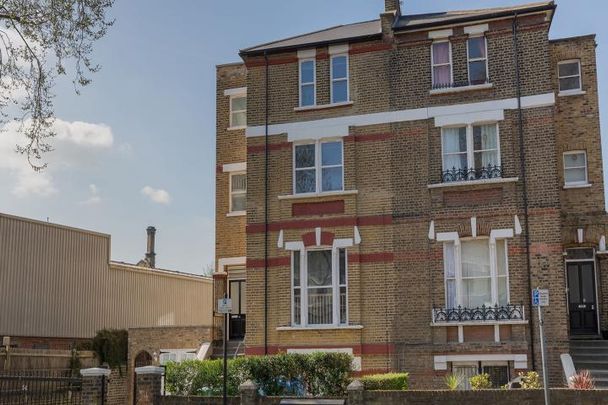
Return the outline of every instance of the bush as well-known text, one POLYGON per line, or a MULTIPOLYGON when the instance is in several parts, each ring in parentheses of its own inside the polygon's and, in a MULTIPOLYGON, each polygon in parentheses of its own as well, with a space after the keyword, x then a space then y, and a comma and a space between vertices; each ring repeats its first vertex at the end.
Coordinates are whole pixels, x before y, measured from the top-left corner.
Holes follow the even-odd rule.
MULTIPOLYGON (((238 385, 250 379, 258 385, 261 394, 268 396, 341 396, 345 394, 352 368, 352 356, 341 353, 319 353, 309 354, 284 354, 262 357, 243 357, 228 361, 228 385, 227 390, 229 395, 238 395, 238 385)), ((223 388, 223 369, 222 360, 191 360, 178 363, 167 363, 165 383, 168 391, 176 395, 220 396, 223 388)))
POLYGON ((93 348, 101 364, 106 363, 113 368, 127 363, 128 344, 128 333, 126 330, 108 329, 104 329, 97 332, 92 344, 93 348))
POLYGON ((489 374, 485 373, 483 373, 470 377, 469 381, 471 386, 472 391, 473 390, 477 390, 488 389, 492 388, 492 385, 489 374))
POLYGON ((363 384, 366 390, 381 390, 385 391, 388 390, 408 390, 408 385, 409 373, 387 373, 385 374, 380 374, 364 376, 360 380, 363 384))
POLYGON ((521 378, 521 389, 538 389, 542 388, 539 375, 536 371, 529 371, 525 373, 519 373, 519 377, 521 378))
POLYGON ((583 370, 569 378, 569 387, 573 389, 584 390, 591 390, 595 389, 595 384, 593 378, 588 370, 583 370))
POLYGON ((463 379, 463 376, 459 374, 449 374, 444 377, 444 381, 446 385, 449 390, 457 390, 461 383, 463 379))

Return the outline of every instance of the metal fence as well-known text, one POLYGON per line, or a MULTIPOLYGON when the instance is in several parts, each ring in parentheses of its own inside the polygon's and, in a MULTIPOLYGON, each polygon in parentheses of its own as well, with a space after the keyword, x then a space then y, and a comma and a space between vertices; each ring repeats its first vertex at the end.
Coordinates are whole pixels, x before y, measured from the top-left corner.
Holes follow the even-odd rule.
POLYGON ((0 371, 0 404, 5 405, 29 404, 36 405, 63 405, 82 404, 82 379, 79 374, 69 370, 24 370, 22 371, 0 371))

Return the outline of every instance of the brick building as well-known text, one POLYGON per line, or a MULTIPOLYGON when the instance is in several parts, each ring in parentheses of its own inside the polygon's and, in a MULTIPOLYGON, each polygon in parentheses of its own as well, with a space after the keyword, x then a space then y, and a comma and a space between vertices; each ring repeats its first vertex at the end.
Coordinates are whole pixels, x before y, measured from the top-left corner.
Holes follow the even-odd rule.
POLYGON ((556 6, 552 1, 506 8, 408 15, 397 0, 385 0, 385 9, 378 20, 339 26, 242 50, 243 63, 217 66, 217 120, 216 297, 229 293, 236 306, 229 325, 231 338, 245 338, 246 353, 254 355, 317 350, 336 350, 353 354, 361 371, 409 370, 414 387, 441 386, 444 374, 454 372, 468 375, 486 370, 501 385, 521 370, 541 368, 537 317, 531 306, 531 288, 549 288, 551 306, 544 311, 551 385, 563 384, 559 354, 569 352, 574 338, 595 338, 599 352, 608 329, 608 264, 605 245, 606 223, 600 136, 594 36, 549 40, 549 31, 556 6))

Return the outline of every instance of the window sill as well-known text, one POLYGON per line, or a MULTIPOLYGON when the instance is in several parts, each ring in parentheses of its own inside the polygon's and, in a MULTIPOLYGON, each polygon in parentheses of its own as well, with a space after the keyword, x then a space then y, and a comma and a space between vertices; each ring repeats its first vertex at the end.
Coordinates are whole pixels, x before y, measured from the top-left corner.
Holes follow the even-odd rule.
POLYGON ((348 101, 346 102, 335 103, 320 105, 306 106, 302 107, 298 107, 294 108, 294 111, 298 112, 316 110, 328 109, 346 106, 350 106, 354 104, 353 101, 348 101))
POLYGON ((338 326, 334 325, 320 325, 318 326, 304 326, 306 327, 298 326, 285 326, 276 328, 277 331, 304 331, 325 330, 359 330, 363 329, 363 325, 342 325, 338 326))
POLYGON ((228 217, 235 217, 246 216, 246 211, 233 211, 235 212, 230 212, 225 215, 228 217))
POLYGON ((227 129, 228 131, 243 130, 247 128, 247 126, 238 126, 236 127, 228 127, 227 129))
POLYGON ((482 185, 489 184, 495 184, 516 182, 519 180, 517 176, 512 178, 496 178, 490 179, 472 180, 453 182, 431 184, 427 185, 428 189, 443 188, 455 187, 472 186, 482 185))
POLYGON ((444 94, 454 93, 461 92, 488 89, 493 87, 493 83, 484 83, 486 84, 473 85, 445 88, 435 89, 431 89, 430 92, 431 95, 444 94))
POLYGON ((587 188, 592 187, 592 184, 588 183, 584 183, 586 184, 578 184, 564 185, 563 188, 564 190, 571 189, 587 188))
POLYGON ((570 90, 566 91, 561 91, 558 93, 558 97, 565 97, 572 96, 585 95, 586 93, 586 91, 578 90, 570 90))
POLYGON ((354 195, 358 194, 358 190, 345 190, 343 191, 337 191, 314 193, 307 193, 287 195, 282 195, 278 196, 279 201, 280 200, 304 199, 319 198, 324 197, 341 196, 354 195))
POLYGON ((434 327, 469 326, 482 326, 505 325, 523 325, 528 324, 528 320, 509 320, 497 321, 492 320, 488 321, 474 321, 452 322, 436 322, 438 323, 431 322, 430 326, 434 327))

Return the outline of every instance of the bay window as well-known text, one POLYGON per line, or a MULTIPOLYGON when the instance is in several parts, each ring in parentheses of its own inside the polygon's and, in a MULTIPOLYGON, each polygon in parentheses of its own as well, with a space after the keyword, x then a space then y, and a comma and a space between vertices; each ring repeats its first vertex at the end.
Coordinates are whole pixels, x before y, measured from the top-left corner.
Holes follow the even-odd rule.
POLYGON ((344 325, 348 324, 347 315, 347 264, 346 249, 342 248, 335 249, 317 249, 292 252, 292 325, 297 326, 320 325, 344 325))
POLYGON ((442 128, 443 182, 470 180, 501 177, 499 136, 497 124, 476 124, 463 126, 442 128))
POLYGON ((452 65, 451 44, 448 40, 446 40, 433 42, 431 54, 432 66, 432 82, 433 88, 440 88, 451 87, 453 81, 452 78, 452 65))
POLYGON ((333 191, 343 191, 343 144, 341 140, 324 140, 311 143, 296 144, 294 147, 294 184, 293 186, 295 194, 328 192, 333 191))
POLYGON ((444 244, 444 260, 446 303, 447 308, 456 308, 460 305, 464 308, 475 308, 483 306, 488 307, 498 305, 503 306, 509 304, 507 240, 496 240, 494 244, 488 239, 476 239, 472 240, 460 241, 460 243, 448 242, 444 244))
POLYGON ((469 85, 476 85, 488 83, 487 49, 486 39, 485 36, 476 36, 468 39, 467 42, 468 69, 469 85))

